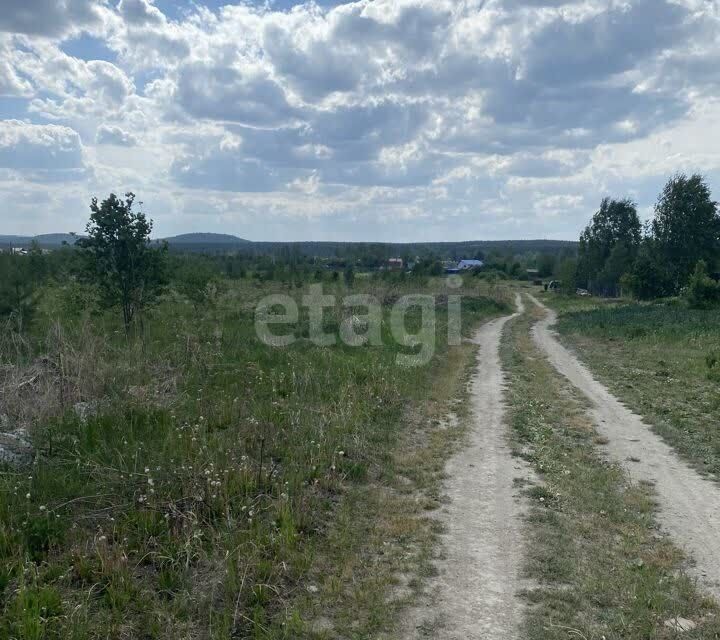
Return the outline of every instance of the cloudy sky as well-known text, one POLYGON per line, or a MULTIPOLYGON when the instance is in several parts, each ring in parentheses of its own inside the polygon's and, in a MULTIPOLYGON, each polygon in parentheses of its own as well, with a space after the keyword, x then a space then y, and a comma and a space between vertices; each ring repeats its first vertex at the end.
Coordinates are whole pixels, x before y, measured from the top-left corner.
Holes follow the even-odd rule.
POLYGON ((647 217, 665 179, 676 170, 703 172, 720 200, 720 0, 359 0, 355 2, 244 2, 155 0, 3 0, 0 15, 0 234, 83 230, 91 197, 134 190, 161 236, 192 231, 226 232, 257 240, 327 239, 400 241, 523 238, 575 238, 604 195, 632 196, 647 217))

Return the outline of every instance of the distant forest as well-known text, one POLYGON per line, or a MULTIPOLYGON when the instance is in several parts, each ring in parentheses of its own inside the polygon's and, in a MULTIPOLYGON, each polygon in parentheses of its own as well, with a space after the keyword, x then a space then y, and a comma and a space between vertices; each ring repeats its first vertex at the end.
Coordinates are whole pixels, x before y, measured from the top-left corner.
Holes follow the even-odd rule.
MULTIPOLYGON (((554 240, 519 240, 407 243, 335 242, 302 241, 298 242, 255 242, 224 234, 194 233, 164 239, 172 252, 192 252, 210 254, 238 253, 253 256, 277 256, 298 255, 308 257, 349 259, 353 257, 372 256, 382 260, 392 257, 409 257, 433 255, 446 259, 456 259, 482 257, 490 254, 519 255, 531 253, 554 254, 573 254, 577 252, 579 242, 554 240)), ((0 236, 0 250, 13 247, 29 249, 35 243, 40 249, 57 249, 65 244, 73 245, 78 238, 69 234, 49 234, 38 236, 0 236)))

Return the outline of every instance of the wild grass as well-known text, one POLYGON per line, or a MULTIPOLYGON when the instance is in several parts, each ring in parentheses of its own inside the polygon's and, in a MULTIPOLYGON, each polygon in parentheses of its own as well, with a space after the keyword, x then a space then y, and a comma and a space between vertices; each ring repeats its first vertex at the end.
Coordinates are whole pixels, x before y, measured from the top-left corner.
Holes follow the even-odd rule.
POLYGON ((663 438, 701 471, 720 479, 720 317, 717 310, 691 310, 681 303, 648 304, 632 304, 561 314, 558 326, 560 333, 605 384, 635 411, 644 417, 663 438))
MULTIPOLYGON (((443 283, 431 283, 424 292, 438 292, 438 346, 434 361, 419 369, 399 369, 394 358, 403 349, 388 339, 380 347, 318 347, 307 340, 307 319, 299 322, 297 343, 286 349, 273 349, 258 342, 253 328, 255 302, 267 293, 303 290, 244 281, 228 288, 217 304, 199 314, 183 299, 171 293, 145 322, 145 339, 127 339, 116 317, 85 312, 69 318, 62 310, 63 290, 47 291, 30 335, 3 334, 0 412, 13 427, 27 427, 34 445, 35 461, 29 468, 5 468, 0 474, 0 638, 362 638, 391 624, 387 597, 401 570, 416 571, 431 539, 417 507, 417 491, 431 490, 445 447, 436 447, 417 471, 428 478, 427 486, 403 492, 401 446, 419 423, 408 418, 413 406, 424 421, 450 398, 454 368, 468 362, 466 348, 448 349, 443 283), (411 541, 416 551, 409 557, 401 552, 411 541)), ((505 308, 496 291, 465 290, 464 330, 505 308)), ((387 305, 413 286, 364 284, 352 293, 371 291, 387 305)), ((327 329, 338 328, 342 312, 335 309, 326 320, 327 329)))
POLYGON ((596 433, 585 412, 585 401, 553 369, 534 345, 528 331, 540 312, 529 304, 530 313, 512 323, 502 342, 501 353, 509 378, 509 414, 518 453, 527 459, 538 473, 540 482, 526 490, 532 506, 528 519, 529 534, 527 572, 536 586, 527 592, 529 607, 523 638, 530 640, 557 640, 570 638, 639 640, 673 638, 677 634, 664 623, 680 616, 699 624, 696 630, 682 635, 687 638, 718 638, 720 627, 715 606, 704 599, 684 572, 684 557, 658 530, 654 515, 654 497, 650 486, 631 484, 620 467, 600 459, 595 447, 596 433))

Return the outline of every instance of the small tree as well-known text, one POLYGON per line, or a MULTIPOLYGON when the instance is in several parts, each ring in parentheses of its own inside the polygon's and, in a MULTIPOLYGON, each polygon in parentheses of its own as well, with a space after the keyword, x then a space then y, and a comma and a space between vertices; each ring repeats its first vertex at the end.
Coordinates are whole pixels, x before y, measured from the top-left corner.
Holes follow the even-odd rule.
POLYGON ((134 193, 127 193, 122 201, 112 194, 99 205, 96 197, 92 199, 90 220, 86 227, 87 237, 79 240, 78 245, 86 260, 86 273, 97 285, 101 295, 101 303, 107 307, 121 306, 125 329, 128 334, 134 319, 141 316, 144 309, 155 300, 165 283, 166 245, 153 247, 150 240, 152 224, 143 213, 133 211, 135 197, 134 193))
POLYGON ((706 264, 703 260, 699 260, 685 290, 685 297, 692 308, 706 308, 711 306, 720 300, 720 286, 713 279, 709 277, 706 264))
POLYGON ((219 291, 220 281, 217 271, 204 262, 186 257, 176 275, 176 289, 192 303, 196 313, 200 312, 201 308, 211 306, 215 304, 219 291))
POLYGON ((348 264, 344 272, 344 278, 345 282, 348 287, 352 287, 354 283, 355 279, 355 272, 354 268, 352 264, 348 264))

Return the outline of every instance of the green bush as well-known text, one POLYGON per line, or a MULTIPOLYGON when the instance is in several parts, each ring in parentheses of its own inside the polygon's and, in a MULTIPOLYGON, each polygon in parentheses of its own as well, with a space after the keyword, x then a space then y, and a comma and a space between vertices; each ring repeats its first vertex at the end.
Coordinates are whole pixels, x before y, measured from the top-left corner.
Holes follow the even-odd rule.
POLYGON ((684 296, 688 302, 691 308, 701 309, 710 307, 720 301, 720 286, 713 279, 709 277, 706 263, 702 260, 697 263, 694 271, 684 292, 684 296))

